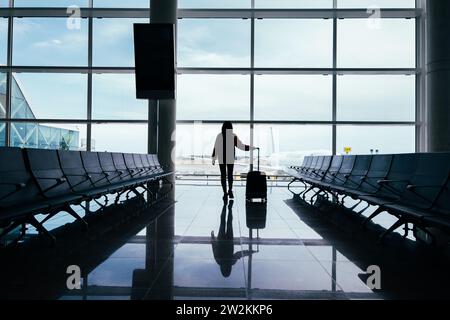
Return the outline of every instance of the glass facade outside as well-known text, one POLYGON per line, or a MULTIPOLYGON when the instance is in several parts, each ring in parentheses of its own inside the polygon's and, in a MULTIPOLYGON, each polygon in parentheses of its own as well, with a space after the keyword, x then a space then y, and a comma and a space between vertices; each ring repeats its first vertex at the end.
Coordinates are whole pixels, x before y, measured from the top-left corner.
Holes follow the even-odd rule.
POLYGON ((11 146, 16 147, 36 148, 43 149, 50 149, 71 150, 75 151, 80 150, 80 140, 78 131, 61 128, 56 126, 44 125, 32 123, 12 123, 11 142, 11 146))
MULTIPOLYGON (((79 131, 66 128, 62 128, 54 125, 46 125, 35 123, 20 122, 22 123, 11 123, 11 133, 10 146, 19 147, 49 149, 76 150, 80 150, 80 136, 79 131)), ((12 89, 12 118, 17 119, 28 119, 32 120, 36 119, 32 109, 15 78, 13 76, 12 89)), ((5 108, 6 96, 6 77, 4 73, 0 73, 0 118, 5 118, 6 112, 5 108)), ((6 140, 5 133, 6 123, 0 123, 0 146, 5 146, 6 140)))

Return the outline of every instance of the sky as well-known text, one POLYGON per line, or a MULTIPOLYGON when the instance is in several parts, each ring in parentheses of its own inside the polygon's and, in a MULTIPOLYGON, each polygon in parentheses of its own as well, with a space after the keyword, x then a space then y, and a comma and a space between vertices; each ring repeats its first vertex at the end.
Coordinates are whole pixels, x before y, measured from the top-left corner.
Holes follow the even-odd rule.
MULTIPOLYGON (((332 68, 332 20, 285 20, 265 19, 255 21, 255 67, 285 67, 332 68)), ((369 68, 378 67, 415 68, 415 20, 388 19, 374 25, 363 19, 338 20, 338 67, 369 68)), ((332 77, 328 75, 255 75, 255 120, 292 120, 331 121, 332 89, 332 77)), ((403 75, 393 76, 346 76, 338 76, 338 120, 345 121, 414 121, 415 77, 403 75)), ((181 19, 178 25, 178 67, 250 67, 250 20, 236 19, 181 19)), ((61 66, 87 66, 87 20, 81 20, 79 28, 71 29, 64 18, 14 18, 14 47, 13 64, 18 65, 61 66)), ((178 120, 248 120, 250 116, 250 75, 178 75, 178 120)), ((86 117, 87 76, 78 74, 21 74, 15 75, 36 116, 40 118, 66 118, 73 119, 86 117)), ((118 74, 93 74, 93 119, 146 120, 148 108, 147 103, 135 99, 134 75, 118 74)), ((101 67, 132 67, 134 63, 132 24, 146 19, 106 19, 94 19, 93 40, 93 65, 101 67)), ((269 156, 274 152, 289 152, 307 150, 331 150, 331 126, 274 126, 260 125, 255 127, 255 144, 264 145, 264 155, 269 156)), ((379 149, 383 152, 406 152, 414 150, 414 127, 374 127, 338 126, 338 151, 350 145, 356 153, 367 153, 371 149, 379 149)), ((139 152, 145 149, 147 139, 145 126, 118 125, 94 125, 93 136, 97 150, 139 152)), ((184 125, 178 127, 179 146, 178 155, 185 156, 200 151, 207 154, 220 127, 184 125), (200 150, 195 144, 201 140, 200 150)), ((289 8, 330 7, 331 0, 277 1, 256 0, 258 8, 289 8)), ((339 0, 339 7, 354 8, 377 4, 384 7, 414 7, 414 0, 379 0, 363 1, 339 0)), ((221 1, 179 0, 181 8, 215 7, 246 8, 250 1, 233 0, 221 1)), ((85 4, 83 0, 54 1, 16 0, 16 6, 85 4)), ((6 63, 6 19, 0 18, 0 64, 6 63)), ((125 2, 119 1, 96 0, 93 5, 115 7, 125 2)), ((248 126, 240 126, 239 131, 247 143, 250 138, 248 126)), ((127 6, 145 7, 149 1, 126 1, 127 6)))
MULTIPOLYGON (((81 7, 87 7, 89 2, 88 0, 15 0, 15 6, 18 7, 66 7, 74 5, 81 7)), ((94 7, 102 7, 121 8, 125 6, 131 8, 144 8, 148 7, 150 0, 127 0, 126 2, 122 0, 93 0, 94 7)), ((0 4, 7 1, 5 0, 1 0, 0 4)))
MULTIPOLYGON (((255 0, 255 4, 256 8, 332 8, 333 4, 333 0, 255 0)), ((415 0, 338 0, 338 8, 366 8, 373 5, 377 5, 384 8, 414 8, 415 4, 415 0)), ((209 0, 178 0, 180 8, 251 8, 251 0, 217 0, 213 1, 209 0)))
POLYGON ((7 55, 7 40, 8 20, 5 18, 0 18, 0 65, 6 65, 7 55))

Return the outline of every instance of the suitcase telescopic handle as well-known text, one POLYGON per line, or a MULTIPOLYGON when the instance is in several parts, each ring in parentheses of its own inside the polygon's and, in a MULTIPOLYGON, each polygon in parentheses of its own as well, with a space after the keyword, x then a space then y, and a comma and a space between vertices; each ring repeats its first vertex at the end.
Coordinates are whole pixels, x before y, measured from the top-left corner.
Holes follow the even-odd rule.
POLYGON ((255 148, 257 149, 258 156, 257 157, 257 166, 259 172, 260 170, 260 149, 259 147, 255 148))

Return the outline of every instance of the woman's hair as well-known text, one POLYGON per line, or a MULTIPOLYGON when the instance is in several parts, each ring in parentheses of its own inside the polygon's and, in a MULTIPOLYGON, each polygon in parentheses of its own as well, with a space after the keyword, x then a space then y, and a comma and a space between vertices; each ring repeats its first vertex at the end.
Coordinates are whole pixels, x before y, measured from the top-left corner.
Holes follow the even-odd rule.
POLYGON ((232 270, 232 266, 231 262, 227 261, 228 262, 222 263, 220 265, 220 269, 223 276, 227 278, 228 277, 231 275, 232 270))
POLYGON ((233 126, 231 122, 229 121, 227 121, 223 123, 222 128, 222 133, 225 137, 226 133, 226 130, 232 130, 233 128, 233 126))

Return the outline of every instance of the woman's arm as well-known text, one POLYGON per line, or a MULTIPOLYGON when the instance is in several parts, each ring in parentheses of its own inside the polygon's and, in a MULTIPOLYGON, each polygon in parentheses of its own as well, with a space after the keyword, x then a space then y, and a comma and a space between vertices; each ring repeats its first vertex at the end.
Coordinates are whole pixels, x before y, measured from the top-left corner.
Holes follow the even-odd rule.
POLYGON ((212 164, 214 165, 216 160, 218 156, 217 157, 216 147, 218 143, 218 136, 215 141, 215 142, 211 158, 212 158, 212 164))
POLYGON ((243 144, 241 140, 236 136, 235 137, 235 146, 241 150, 246 151, 253 150, 257 149, 255 147, 243 144))
POLYGON ((218 142, 218 138, 217 136, 214 144, 212 155, 212 159, 214 160, 217 159, 216 147, 217 147, 218 142))
POLYGON ((213 150, 212 157, 211 156, 212 160, 212 164, 215 165, 215 163, 217 156, 215 151, 215 147, 213 150))

